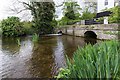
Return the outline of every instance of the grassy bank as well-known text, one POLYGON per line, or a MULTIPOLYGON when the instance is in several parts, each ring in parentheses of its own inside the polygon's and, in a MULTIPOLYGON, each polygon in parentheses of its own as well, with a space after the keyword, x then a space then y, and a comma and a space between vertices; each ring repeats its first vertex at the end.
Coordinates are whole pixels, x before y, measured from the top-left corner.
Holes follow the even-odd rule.
POLYGON ((86 78, 90 80, 94 78, 107 78, 120 79, 120 69, 119 71, 120 67, 120 49, 118 41, 106 41, 108 42, 103 42, 99 44, 93 45, 95 46, 89 45, 88 45, 83 48, 78 48, 77 50, 74 54, 73 58, 71 59, 66 58, 67 62, 67 65, 65 69, 60 69, 60 71, 57 77, 58 79, 61 78, 65 78, 63 79, 70 78, 68 79, 72 78, 76 78, 74 79, 81 78, 79 79, 84 78, 86 78))

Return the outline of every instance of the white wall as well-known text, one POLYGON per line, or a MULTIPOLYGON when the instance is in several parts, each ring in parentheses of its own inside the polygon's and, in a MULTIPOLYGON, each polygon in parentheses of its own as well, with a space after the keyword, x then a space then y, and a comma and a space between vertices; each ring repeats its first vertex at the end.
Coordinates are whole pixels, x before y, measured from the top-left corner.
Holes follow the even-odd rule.
POLYGON ((108 5, 105 5, 105 0, 98 0, 97 2, 98 6, 97 9, 98 11, 96 12, 102 12, 103 9, 107 8, 108 9, 114 7, 114 0, 108 0, 108 5))

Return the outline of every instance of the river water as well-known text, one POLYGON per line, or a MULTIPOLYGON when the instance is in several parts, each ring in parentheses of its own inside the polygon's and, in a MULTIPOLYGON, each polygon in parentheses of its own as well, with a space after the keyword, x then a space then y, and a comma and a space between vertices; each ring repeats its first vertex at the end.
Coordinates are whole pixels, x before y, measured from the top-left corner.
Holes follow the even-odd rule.
POLYGON ((64 36, 60 36, 44 37, 40 37, 40 41, 37 43, 33 43, 32 41, 32 37, 28 36, 29 37, 23 37, 19 38, 20 42, 21 45, 19 47, 17 42, 18 38, 0 38, 0 78, 50 78, 55 76, 58 72, 60 67, 65 67, 65 55, 66 55, 71 58, 73 56, 74 52, 77 48, 79 45, 79 47, 83 47, 84 46, 86 41, 84 38, 78 37, 69 36, 63 35, 64 36))

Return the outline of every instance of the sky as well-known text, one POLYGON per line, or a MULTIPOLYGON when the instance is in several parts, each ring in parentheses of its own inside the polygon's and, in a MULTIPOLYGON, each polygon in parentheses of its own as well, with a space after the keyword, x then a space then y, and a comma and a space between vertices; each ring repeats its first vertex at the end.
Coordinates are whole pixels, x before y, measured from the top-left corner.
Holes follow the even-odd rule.
MULTIPOLYGON (((30 20, 33 18, 30 16, 30 12, 26 11, 23 11, 23 12, 19 14, 13 13, 11 9, 14 7, 19 7, 23 8, 21 4, 16 3, 16 0, 0 0, 1 1, 0 4, 0 20, 7 18, 9 16, 17 16, 24 20, 30 20)), ((58 18, 59 20, 62 16, 62 10, 61 12, 62 7, 60 7, 56 9, 56 14, 60 17, 58 18)), ((55 4, 57 5, 61 4, 64 0, 54 0, 55 4)), ((80 4, 82 3, 80 1, 82 0, 74 0, 76 1, 80 4)), ((24 0, 19 0, 22 1, 26 1, 24 0)))
MULTIPOLYGON (((13 9, 15 7, 21 7, 21 10, 23 8, 21 4, 16 3, 17 0, 0 0, 1 1, 0 4, 0 20, 4 19, 10 16, 17 16, 21 18, 25 18, 25 16, 28 15, 29 13, 27 10, 25 13, 25 11, 19 14, 17 14, 10 9, 13 9), (23 15, 24 13, 24 16, 23 15), (25 15, 25 14, 26 14, 26 15, 25 15)), ((23 1, 25 0, 21 0, 19 1, 23 1)), ((28 18, 24 19, 26 20, 28 18)), ((28 17, 30 17, 29 15, 28 17)))
POLYGON ((7 3, 8 5, 10 0, 5 1, 7 0, 1 0, 0 5, 0 19, 2 19, 6 16, 5 11, 7 6, 6 3, 7 3))

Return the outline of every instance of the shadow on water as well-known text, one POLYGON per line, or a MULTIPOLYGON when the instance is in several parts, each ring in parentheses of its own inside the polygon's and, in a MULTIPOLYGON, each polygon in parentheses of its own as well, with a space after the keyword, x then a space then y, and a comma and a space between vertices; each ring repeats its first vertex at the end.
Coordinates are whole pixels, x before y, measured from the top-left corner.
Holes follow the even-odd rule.
POLYGON ((88 44, 89 44, 93 45, 97 43, 97 39, 89 38, 84 38, 85 43, 88 44))
POLYGON ((39 42, 37 43, 33 43, 31 37, 21 37, 20 40, 20 46, 18 46, 17 41, 16 43, 17 38, 5 38, 1 39, 0 37, 0 72, 1 78, 36 78, 41 77, 43 78, 48 77, 46 78, 51 77, 55 76, 58 72, 59 68, 64 67, 65 67, 65 55, 66 55, 71 58, 72 58, 73 55, 75 50, 76 50, 78 46, 82 47, 87 43, 84 43, 88 41, 89 40, 84 40, 84 38, 78 37, 68 36, 64 35, 64 36, 45 37, 41 37, 39 42))
POLYGON ((84 40, 86 44, 92 44, 93 45, 97 43, 97 36, 95 32, 91 31, 86 31, 84 34, 84 38, 85 36, 84 40))
POLYGON ((53 52, 52 48, 56 45, 56 40, 50 37, 43 37, 45 38, 41 38, 39 43, 35 44, 34 43, 32 58, 31 56, 30 62, 31 60, 30 65, 30 70, 29 68, 30 71, 30 75, 31 73, 33 77, 51 77, 51 74, 54 61, 53 56, 53 52))

